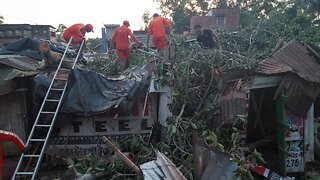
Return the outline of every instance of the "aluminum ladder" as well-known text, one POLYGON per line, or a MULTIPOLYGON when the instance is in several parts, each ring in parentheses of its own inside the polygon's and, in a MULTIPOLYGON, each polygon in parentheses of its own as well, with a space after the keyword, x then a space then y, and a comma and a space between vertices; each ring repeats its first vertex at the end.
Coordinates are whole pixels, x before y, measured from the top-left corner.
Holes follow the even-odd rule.
POLYGON ((84 39, 82 42, 79 50, 75 59, 73 60, 69 60, 65 58, 70 45, 72 40, 72 37, 68 43, 58 66, 55 72, 47 91, 33 126, 29 136, 26 143, 28 150, 21 154, 20 158, 12 178, 12 180, 19 179, 35 179, 41 163, 42 158, 52 130, 64 96, 68 82, 68 78, 72 69, 74 68, 81 53, 82 48, 84 44, 84 39), (72 67, 66 68, 62 67, 63 62, 68 62, 66 63, 72 64, 72 67), (61 73, 68 77, 65 78, 60 78, 61 73))

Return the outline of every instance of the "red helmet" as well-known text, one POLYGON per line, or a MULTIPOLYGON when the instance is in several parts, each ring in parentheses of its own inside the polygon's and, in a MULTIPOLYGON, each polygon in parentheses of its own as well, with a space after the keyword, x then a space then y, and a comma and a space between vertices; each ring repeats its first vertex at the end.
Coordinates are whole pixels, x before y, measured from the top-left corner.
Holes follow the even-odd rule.
POLYGON ((90 27, 88 28, 93 32, 94 32, 93 29, 93 25, 91 24, 86 24, 86 27, 90 27))
POLYGON ((126 25, 130 26, 130 24, 128 20, 124 20, 123 23, 123 25, 128 24, 126 25))

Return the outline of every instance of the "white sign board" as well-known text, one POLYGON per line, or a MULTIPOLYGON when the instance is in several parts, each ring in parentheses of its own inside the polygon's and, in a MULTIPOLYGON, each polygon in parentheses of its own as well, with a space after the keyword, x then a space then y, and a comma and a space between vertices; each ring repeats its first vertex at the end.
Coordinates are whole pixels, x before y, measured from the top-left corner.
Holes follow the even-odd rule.
POLYGON ((48 154, 72 154, 76 156, 88 154, 89 153, 99 155, 105 155, 106 147, 102 142, 100 137, 105 136, 114 137, 120 140, 131 135, 140 134, 148 135, 151 131, 152 124, 157 120, 157 100, 156 96, 150 96, 146 102, 144 98, 139 98, 132 107, 131 111, 127 114, 120 114, 114 109, 103 114, 94 116, 89 118, 87 117, 81 117, 63 122, 63 127, 58 127, 60 130, 57 136, 51 138, 50 143, 47 149, 48 154))

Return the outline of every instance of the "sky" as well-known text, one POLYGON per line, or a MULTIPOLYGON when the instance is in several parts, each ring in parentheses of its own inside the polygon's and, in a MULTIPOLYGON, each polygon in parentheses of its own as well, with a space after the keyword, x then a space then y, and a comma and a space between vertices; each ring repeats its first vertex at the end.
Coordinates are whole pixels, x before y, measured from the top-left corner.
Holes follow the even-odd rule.
POLYGON ((91 23, 94 27, 94 33, 88 33, 85 35, 89 38, 101 37, 101 29, 104 24, 122 24, 123 20, 128 20, 130 23, 130 30, 139 30, 142 25, 142 16, 145 11, 149 11, 150 14, 159 13, 157 9, 157 4, 153 2, 153 0, 84 0, 55 0, 51 1, 45 0, 1 0, 0 15, 4 17, 4 24, 24 24, 51 25, 56 28, 57 28, 59 24, 63 24, 68 27, 76 23, 85 23, 83 24, 91 23))

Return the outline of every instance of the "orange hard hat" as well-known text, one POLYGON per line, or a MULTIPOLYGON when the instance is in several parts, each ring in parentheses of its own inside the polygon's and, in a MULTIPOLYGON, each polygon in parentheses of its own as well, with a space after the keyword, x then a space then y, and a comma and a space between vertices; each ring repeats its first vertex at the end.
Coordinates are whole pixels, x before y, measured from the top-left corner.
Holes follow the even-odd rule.
POLYGON ((86 27, 90 27, 88 28, 93 32, 94 32, 93 29, 93 25, 91 24, 86 24, 86 27))

